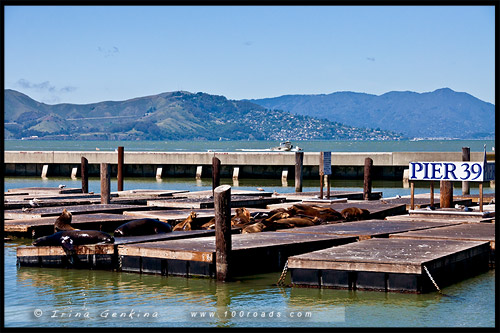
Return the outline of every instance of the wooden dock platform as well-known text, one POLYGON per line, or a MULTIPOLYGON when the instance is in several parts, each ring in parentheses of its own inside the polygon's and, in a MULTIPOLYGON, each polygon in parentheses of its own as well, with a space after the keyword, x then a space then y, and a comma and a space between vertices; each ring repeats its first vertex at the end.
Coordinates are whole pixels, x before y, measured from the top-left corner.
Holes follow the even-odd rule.
POLYGON ((491 251, 490 254, 490 266, 495 266, 495 224, 481 223, 464 223, 456 225, 423 230, 418 230, 395 234, 390 235, 390 238, 411 239, 433 239, 452 240, 475 241, 485 241, 489 242, 491 251))
MULTIPOLYGON (((174 231, 170 233, 142 236, 123 237, 115 238, 115 242, 111 244, 99 244, 75 246, 75 254, 77 259, 72 262, 61 246, 21 246, 17 248, 17 260, 20 266, 52 267, 67 268, 83 268, 94 269, 115 270, 119 267, 118 254, 118 246, 129 244, 144 243, 161 241, 214 236, 215 230, 198 230, 196 231, 174 231)), ((240 232, 235 227, 232 232, 240 232)))
MULTIPOLYGON (((350 200, 364 200, 364 196, 363 191, 340 191, 330 190, 330 199, 337 199, 344 198, 350 200)), ((312 191, 308 192, 298 192, 284 193, 279 195, 286 197, 287 201, 300 201, 304 199, 315 199, 319 198, 320 192, 318 191, 312 191)), ((378 191, 373 191, 371 194, 370 200, 376 200, 382 198, 382 192, 378 191)), ((323 192, 323 198, 326 198, 326 188, 323 192)))
MULTIPOLYGON (((29 237, 40 237, 54 233, 54 224, 57 218, 56 216, 50 216, 48 217, 26 219, 6 220, 4 222, 4 233, 13 235, 29 237)), ((136 217, 119 214, 96 213, 94 214, 74 215, 72 218, 72 224, 75 228, 80 229, 98 230, 106 232, 112 232, 120 225, 137 218, 136 217)))
POLYGON ((369 239, 375 237, 383 237, 388 238, 390 234, 403 233, 413 230, 427 229, 453 225, 453 223, 443 221, 403 221, 393 220, 389 221, 385 220, 364 220, 362 221, 358 221, 314 226, 298 228, 277 230, 280 232, 295 233, 318 234, 354 236, 361 240, 369 239))
POLYGON ((109 204, 95 204, 91 205, 77 205, 71 206, 49 207, 32 208, 27 211, 23 211, 22 209, 14 210, 4 210, 4 219, 21 219, 38 218, 52 216, 59 216, 64 209, 67 209, 73 215, 95 213, 115 213, 122 214, 125 210, 129 211, 138 210, 153 210, 158 208, 153 206, 135 205, 109 204))
MULTIPOLYGON (((213 198, 198 198, 179 198, 164 200, 147 201, 148 206, 176 209, 195 209, 214 208, 214 202, 213 198)), ((231 207, 261 207, 263 208, 270 204, 275 204, 284 202, 286 198, 280 197, 261 197, 251 196, 231 195, 231 207)))
MULTIPOLYGON (((381 200, 390 204, 406 204, 406 210, 411 210, 411 198, 408 196, 404 196, 399 198, 391 198, 381 199, 381 200)), ((414 197, 414 207, 418 209, 419 208, 425 208, 431 206, 429 195, 426 197, 414 197)), ((457 204, 460 205, 469 206, 473 203, 472 199, 468 198, 458 198, 454 197, 453 205, 457 204)), ((434 202, 434 207, 439 209, 440 205, 440 201, 439 197, 435 197, 434 202)))
POLYGON ((441 288, 466 278, 488 270, 489 242, 424 239, 374 238, 362 241, 290 257, 288 261, 288 267, 291 274, 293 286, 348 289, 353 290, 359 289, 389 291, 421 293, 437 291, 425 269, 426 268, 437 284, 441 288))
MULTIPOLYGON (((156 242, 126 245, 119 245, 118 249, 122 271, 159 274, 166 275, 178 275, 188 277, 198 276, 205 277, 214 277, 215 271, 215 237, 204 237, 191 239, 156 242)), ((268 232, 253 234, 237 234, 232 236, 232 249, 230 254, 231 276, 238 276, 274 271, 281 271, 286 261, 289 256, 356 241, 356 237, 268 232)))

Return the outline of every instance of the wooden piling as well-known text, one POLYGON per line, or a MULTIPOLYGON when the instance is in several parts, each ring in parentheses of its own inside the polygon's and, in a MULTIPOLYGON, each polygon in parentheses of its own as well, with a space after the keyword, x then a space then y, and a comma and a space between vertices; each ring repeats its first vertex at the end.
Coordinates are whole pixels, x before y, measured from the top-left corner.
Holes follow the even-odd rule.
POLYGON ((214 193, 215 224, 216 258, 216 277, 218 281, 228 281, 230 274, 230 270, 229 265, 231 253, 231 187, 228 185, 222 185, 215 188, 214 193))
POLYGON ((413 210, 414 210, 415 206, 414 195, 414 190, 415 186, 414 185, 414 181, 410 181, 411 194, 410 199, 410 209, 413 210))
POLYGON ((372 171, 373 161, 371 158, 367 157, 366 159, 365 157, 364 172, 364 185, 363 190, 364 196, 364 200, 369 200, 371 195, 372 189, 372 174, 371 176, 372 171))
POLYGON ((480 212, 483 212, 483 184, 481 181, 479 184, 479 202, 480 212))
POLYGON ((101 204, 109 204, 110 202, 110 165, 107 163, 101 163, 100 166, 100 173, 101 195, 101 204))
POLYGON ((434 181, 430 181, 430 207, 433 208, 434 208, 434 181))
POLYGON ((303 161, 304 153, 302 152, 296 152, 295 155, 295 192, 302 192, 303 168, 303 161))
MULTIPOLYGON (((471 161, 470 160, 470 148, 468 147, 462 147, 462 161, 467 162, 471 161)), ((469 182, 467 181, 462 181, 462 193, 463 195, 467 195, 470 194, 470 189, 469 182)))
POLYGON ((216 157, 214 156, 212 159, 212 190, 213 194, 215 190, 220 184, 220 170, 221 164, 220 160, 216 157))
POLYGON ((452 208, 453 202, 453 182, 449 181, 440 181, 440 208, 452 208))
POLYGON ((329 199, 330 199, 330 175, 325 175, 324 178, 325 176, 325 181, 327 189, 326 198, 329 199))
POLYGON ((81 160, 81 175, 82 187, 82 191, 83 193, 87 193, 89 192, 88 183, 88 160, 84 157, 82 155, 81 160))
POLYGON ((319 170, 320 182, 320 190, 319 199, 323 199, 324 178, 324 157, 323 152, 320 152, 319 170))
POLYGON ((117 180, 118 178, 117 185, 117 190, 119 191, 123 191, 123 174, 124 154, 124 148, 123 146, 119 146, 118 149, 118 161, 117 180))

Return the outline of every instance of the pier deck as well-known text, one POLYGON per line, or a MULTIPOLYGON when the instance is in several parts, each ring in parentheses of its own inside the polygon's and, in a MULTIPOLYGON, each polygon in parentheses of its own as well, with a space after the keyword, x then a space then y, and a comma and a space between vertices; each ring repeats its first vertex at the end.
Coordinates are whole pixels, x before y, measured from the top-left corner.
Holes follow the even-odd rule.
POLYGON ((491 251, 490 256, 490 266, 495 265, 495 224, 487 223, 464 223, 462 224, 456 225, 424 230, 418 230, 395 234, 390 235, 390 238, 409 239, 433 239, 452 240, 475 241, 485 241, 489 242, 491 251))
POLYGON ((407 232, 413 230, 427 229, 453 225, 453 222, 437 221, 399 221, 395 220, 391 221, 383 220, 365 220, 361 221, 357 221, 341 223, 320 225, 307 227, 278 230, 290 233, 323 234, 332 235, 357 236, 359 240, 363 240, 375 237, 383 237, 388 238, 390 234, 407 232))
POLYGON ((489 242, 448 240, 418 239, 373 238, 371 239, 290 257, 288 263, 292 279, 292 285, 327 288, 360 289, 422 293, 436 290, 425 270, 425 266, 440 288, 460 280, 488 270, 489 242))
MULTIPOLYGON (((4 232, 7 234, 12 234, 20 236, 39 237, 52 234, 54 231, 54 224, 57 218, 56 216, 50 216, 48 217, 34 218, 28 219, 6 220, 4 222, 4 232)), ((72 216, 72 224, 75 228, 80 229, 99 230, 107 232, 112 232, 120 225, 137 218, 136 217, 118 214, 98 213, 93 214, 77 215, 72 216)))
MULTIPOLYGON (((195 276, 214 277, 215 271, 215 237, 205 237, 184 240, 165 241, 142 244, 122 245, 118 247, 121 266, 121 270, 126 271, 167 275, 179 275, 188 277, 195 276)), ((356 241, 356 237, 268 232, 253 234, 237 234, 232 236, 232 247, 230 255, 230 269, 233 276, 273 271, 281 271, 286 261, 289 256, 356 241)))
POLYGON ((27 211, 23 211, 22 209, 12 210, 4 210, 4 219, 21 219, 38 218, 52 216, 58 216, 62 213, 63 209, 67 209, 73 215, 95 213, 115 213, 122 214, 126 210, 130 211, 137 210, 148 210, 159 209, 153 206, 135 205, 109 204, 95 204, 91 205, 77 205, 71 206, 49 207, 31 208, 27 211))
MULTIPOLYGON (((143 243, 170 240, 214 236, 215 230, 198 230, 196 231, 176 231, 169 233, 142 236, 122 237, 116 238, 114 244, 99 244, 75 246, 75 254, 77 259, 72 262, 64 250, 61 246, 22 246, 17 248, 17 260, 21 266, 53 267, 72 268, 83 268, 113 270, 117 268, 119 264, 118 259, 118 245, 143 243)), ((239 232, 239 229, 234 228, 232 232, 239 232)))

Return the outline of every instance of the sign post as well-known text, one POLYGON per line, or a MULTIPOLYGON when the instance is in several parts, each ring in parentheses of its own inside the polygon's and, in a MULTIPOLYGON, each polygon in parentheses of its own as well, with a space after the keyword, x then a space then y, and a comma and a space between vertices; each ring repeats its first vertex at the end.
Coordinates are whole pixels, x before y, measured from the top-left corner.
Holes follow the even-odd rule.
POLYGON ((329 176, 331 175, 331 152, 320 152, 320 163, 319 167, 320 181, 320 199, 323 199, 323 194, 324 180, 326 177, 327 189, 327 197, 329 200, 330 196, 330 180, 329 176))
MULTIPOLYGON (((471 162, 467 161, 459 162, 409 162, 409 181, 412 182, 416 180, 424 180, 431 181, 431 195, 433 195, 433 181, 439 181, 442 183, 450 183, 456 181, 479 182, 480 198, 480 211, 482 212, 482 206, 483 188, 482 183, 486 181, 490 181, 495 179, 495 163, 487 163, 486 156, 486 150, 485 148, 484 159, 482 162, 471 162)), ((449 186, 441 187, 441 191, 450 192, 449 186)), ((431 205, 433 205, 433 198, 431 198, 431 205)), ((412 202, 413 200, 413 190, 412 192, 412 202)))

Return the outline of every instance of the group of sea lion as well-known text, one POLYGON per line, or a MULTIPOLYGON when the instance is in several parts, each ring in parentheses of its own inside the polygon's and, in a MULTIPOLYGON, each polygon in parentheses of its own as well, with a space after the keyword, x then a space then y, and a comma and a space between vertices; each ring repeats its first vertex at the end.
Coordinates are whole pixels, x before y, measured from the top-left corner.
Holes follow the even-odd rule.
MULTIPOLYGON (((289 209, 279 208, 271 211, 267 213, 259 212, 251 214, 246 208, 237 208, 236 213, 231 220, 231 226, 241 228, 243 233, 250 233, 266 231, 274 231, 280 229, 311 226, 328 223, 344 222, 356 220, 366 219, 370 214, 368 210, 355 207, 346 208, 339 212, 331 208, 314 205, 294 204, 289 209)), ((215 229, 215 217, 208 222, 202 224, 193 211, 186 219, 174 226, 173 231, 215 229)))
MULTIPOLYGON (((115 237, 138 236, 172 232, 173 231, 206 230, 215 228, 215 217, 205 224, 203 219, 198 219, 196 212, 191 212, 187 218, 173 227, 168 223, 156 219, 146 218, 133 220, 123 224, 114 230, 114 237, 100 230, 80 230, 72 227, 72 214, 64 208, 62 213, 56 220, 54 224, 54 234, 36 239, 32 244, 36 246, 52 246, 61 245, 65 250, 73 251, 73 245, 104 243, 114 243, 115 237)), ((287 209, 283 208, 278 208, 267 213, 259 212, 251 214, 246 208, 237 208, 236 213, 231 220, 231 227, 242 228, 242 233, 252 233, 266 231, 273 231, 281 229, 310 226, 328 223, 342 222, 365 219, 370 214, 368 210, 355 207, 346 208, 339 212, 331 208, 314 205, 295 204, 287 209)))
POLYGON ((74 228, 72 224, 72 213, 64 209, 60 216, 56 220, 54 224, 54 234, 38 238, 32 244, 36 246, 54 246, 61 245, 67 251, 74 251, 73 245, 78 245, 102 243, 114 243, 114 237, 118 237, 148 235, 171 232, 173 227, 169 224, 155 219, 146 218, 133 220, 121 225, 114 230, 114 236, 104 232, 96 230, 82 230, 74 228))

